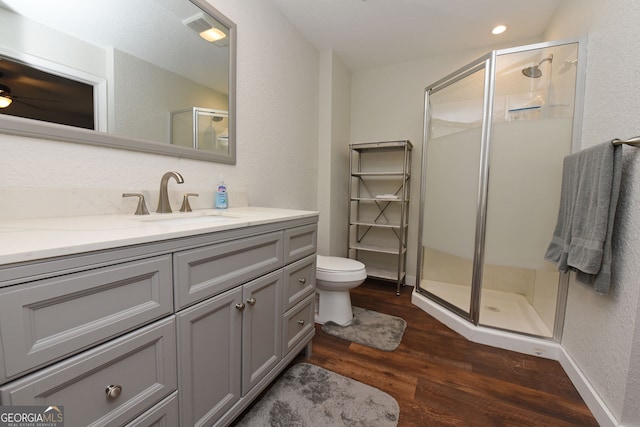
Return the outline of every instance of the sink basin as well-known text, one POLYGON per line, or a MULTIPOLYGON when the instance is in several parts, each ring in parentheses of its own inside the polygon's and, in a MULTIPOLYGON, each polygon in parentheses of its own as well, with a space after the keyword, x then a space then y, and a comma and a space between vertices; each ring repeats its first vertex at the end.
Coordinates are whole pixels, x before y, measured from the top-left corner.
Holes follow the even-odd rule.
POLYGON ((218 214, 213 214, 209 215, 187 216, 174 215, 176 216, 165 217, 143 218, 138 219, 139 221, 147 223, 151 225, 181 225, 204 224, 223 224, 237 221, 237 218, 229 216, 222 216, 218 214))

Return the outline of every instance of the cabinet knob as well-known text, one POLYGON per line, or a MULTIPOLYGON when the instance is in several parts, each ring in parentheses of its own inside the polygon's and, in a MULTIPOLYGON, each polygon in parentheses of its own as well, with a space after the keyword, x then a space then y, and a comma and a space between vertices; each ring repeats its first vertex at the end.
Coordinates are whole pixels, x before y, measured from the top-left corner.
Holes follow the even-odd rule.
POLYGON ((239 303, 235 305, 236 309, 240 310, 238 311, 243 311, 245 308, 245 304, 243 303, 239 303))
POLYGON ((303 326, 305 323, 305 321, 303 320, 298 320, 297 323, 301 326, 303 326))
POLYGON ((306 282, 306 278, 303 277, 303 278, 298 279, 298 282, 301 284, 305 284, 306 282))
POLYGON ((256 299, 252 297, 250 298, 248 298, 247 301, 248 304, 253 306, 254 304, 255 306, 256 300, 256 299))
POLYGON ((119 397, 122 391, 122 386, 118 385, 110 385, 105 389, 107 400, 114 400, 119 397))

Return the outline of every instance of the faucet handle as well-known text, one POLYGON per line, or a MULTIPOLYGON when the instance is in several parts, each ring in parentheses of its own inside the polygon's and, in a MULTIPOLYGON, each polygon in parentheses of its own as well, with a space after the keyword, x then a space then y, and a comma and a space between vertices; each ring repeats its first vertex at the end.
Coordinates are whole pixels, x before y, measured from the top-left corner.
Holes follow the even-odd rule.
POLYGON ((180 209, 180 212, 192 212, 192 209, 189 203, 189 199, 188 199, 190 196, 197 197, 200 195, 196 193, 185 193, 183 197, 183 201, 182 205, 180 209))
POLYGON ((128 197, 138 197, 138 203, 137 208, 135 212, 135 215, 148 215, 149 213, 148 209, 147 209, 145 201, 144 196, 143 194, 135 193, 123 193, 122 196, 123 198, 128 197))

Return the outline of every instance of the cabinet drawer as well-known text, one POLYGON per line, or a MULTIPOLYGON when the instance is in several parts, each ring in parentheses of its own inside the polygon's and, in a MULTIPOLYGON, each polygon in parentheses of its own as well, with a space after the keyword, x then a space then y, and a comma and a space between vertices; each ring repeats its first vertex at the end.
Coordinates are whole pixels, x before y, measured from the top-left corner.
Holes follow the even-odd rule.
POLYGON ((177 396, 178 392, 176 391, 162 401, 127 425, 127 427, 172 427, 179 426, 178 398, 177 396))
POLYGON ((175 326, 174 315, 121 337, 3 386, 0 390, 1 405, 64 405, 65 426, 72 427, 122 425, 133 419, 177 388, 175 326), (121 394, 110 399, 107 392, 109 386, 121 386, 121 394))
POLYGON ((32 282, 0 289, 0 346, 4 360, 4 373, 0 365, 0 384, 11 378, 75 353, 172 313, 173 304, 171 256, 167 255, 32 282))
POLYGON ((283 263, 283 236, 281 231, 262 235, 180 252, 174 255, 175 293, 176 310, 182 308, 217 294, 281 267, 283 263))
POLYGON ((315 254, 317 245, 317 226, 316 223, 285 230, 284 236, 285 240, 284 253, 285 251, 285 263, 290 263, 310 255, 315 254))
POLYGON ((316 276, 316 256, 315 254, 285 267, 284 302, 284 309, 285 311, 291 308, 301 301, 307 296, 314 292, 316 276))
POLYGON ((299 304, 284 315, 284 341, 283 354, 287 354, 292 348, 306 336, 314 331, 315 298, 315 294, 309 296, 299 304))

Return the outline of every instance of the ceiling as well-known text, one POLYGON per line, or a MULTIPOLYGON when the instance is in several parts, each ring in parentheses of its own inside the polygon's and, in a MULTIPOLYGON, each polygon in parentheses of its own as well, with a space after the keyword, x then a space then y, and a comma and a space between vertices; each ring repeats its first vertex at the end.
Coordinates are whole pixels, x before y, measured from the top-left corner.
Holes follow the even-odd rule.
POLYGON ((404 62, 450 52, 486 47, 498 44, 504 45, 513 42, 516 46, 519 41, 541 36, 561 0, 319 0, 270 0, 319 51, 332 49, 350 70, 372 68, 387 64, 404 62), (509 25, 509 29, 501 35, 495 37, 490 31, 494 26, 501 23, 509 25))

